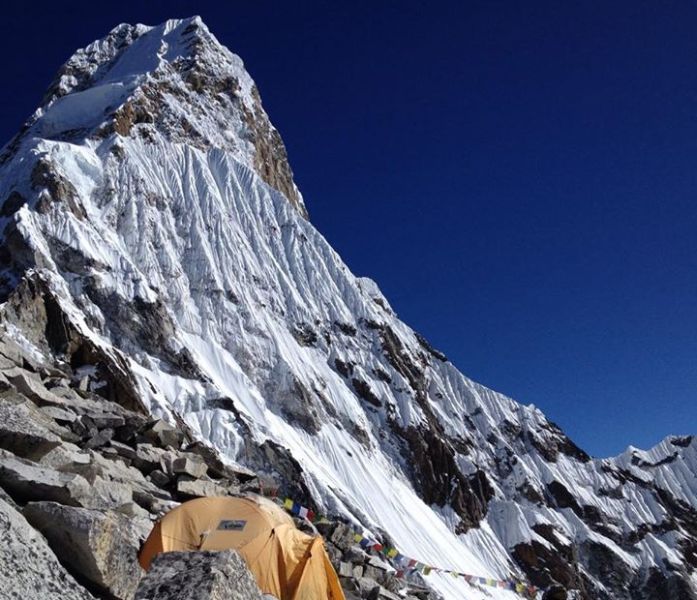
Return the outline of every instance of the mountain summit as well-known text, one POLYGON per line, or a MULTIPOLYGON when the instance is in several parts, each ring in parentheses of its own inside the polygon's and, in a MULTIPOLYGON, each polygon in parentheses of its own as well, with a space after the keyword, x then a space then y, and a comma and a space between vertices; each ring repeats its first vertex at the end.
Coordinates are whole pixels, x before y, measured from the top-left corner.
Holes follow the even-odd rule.
MULTIPOLYGON (((184 424, 231 463, 273 476, 292 495, 321 512, 344 517, 367 537, 383 540, 426 565, 493 579, 524 578, 543 588, 556 583, 586 599, 697 599, 697 443, 691 438, 669 438, 648 452, 631 449, 615 459, 592 459, 533 406, 524 406, 472 381, 397 316, 373 280, 354 276, 309 220, 280 136, 263 110, 259 94, 241 60, 221 45, 198 18, 168 21, 158 27, 120 25, 102 39, 79 51, 63 66, 41 105, 0 156, 0 195, 2 224, 1 281, 4 335, 36 356, 52 356, 74 370, 89 370, 91 391, 128 406, 139 406, 174 423, 184 424)), ((481 598, 486 593, 463 578, 433 571, 423 580, 446 599, 481 598)), ((488 597, 512 600, 515 592, 485 587, 488 597)))

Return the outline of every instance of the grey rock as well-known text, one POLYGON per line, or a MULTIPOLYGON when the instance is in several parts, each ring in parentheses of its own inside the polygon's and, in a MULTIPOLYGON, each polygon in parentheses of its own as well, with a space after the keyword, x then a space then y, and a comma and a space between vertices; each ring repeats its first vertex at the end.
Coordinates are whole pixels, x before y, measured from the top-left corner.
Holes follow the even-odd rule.
POLYGON ((162 498, 164 497, 140 490, 133 490, 133 500, 140 506, 153 515, 161 515, 176 507, 178 503, 171 500, 171 498, 162 498))
POLYGON ((368 577, 362 577, 354 581, 358 588, 359 595, 363 598, 367 598, 377 590, 379 590, 380 586, 375 580, 368 577))
POLYGON ((3 358, 0 356, 0 391, 4 391, 12 389, 13 387, 2 371, 5 369, 2 365, 3 358))
POLYGON ((119 455, 131 461, 136 458, 137 454, 135 449, 128 445, 114 440, 110 440, 110 445, 119 455))
POLYGON ((201 497, 220 496, 228 494, 228 490, 212 481, 197 479, 193 479, 183 476, 177 482, 176 488, 178 493, 186 497, 201 497))
POLYGON ((89 376, 86 375, 80 379, 77 385, 77 388, 82 391, 87 391, 89 388, 89 383, 90 381, 89 376))
POLYGON ((366 552, 359 546, 353 545, 346 550, 343 555, 343 559, 348 562, 355 563, 362 563, 366 560, 368 556, 366 552))
POLYGON ((61 373, 55 376, 50 376, 46 377, 43 381, 48 390, 57 387, 68 387, 70 384, 70 380, 61 373))
POLYGON ((85 444, 85 448, 96 448, 104 446, 110 442, 114 434, 114 429, 109 428, 99 430, 96 434, 91 436, 89 440, 85 444))
POLYGON ((151 482, 159 487, 163 487, 167 485, 171 480, 171 478, 159 469, 156 469, 149 474, 149 478, 151 482))
MULTIPOLYGON (((169 496, 152 483, 137 469, 124 463, 120 460, 111 460, 94 451, 90 451, 91 460, 89 465, 76 467, 74 470, 85 478, 94 487, 94 492, 91 506, 97 508, 116 508, 120 505, 134 500, 142 506, 144 505, 135 498, 135 492, 143 492, 158 497, 169 496)), ((143 506, 148 510, 147 506, 143 506)))
POLYGON ((53 431, 60 428, 49 417, 45 415, 32 403, 20 396, 15 392, 5 392, 0 400, 0 447, 11 451, 16 455, 35 460, 62 443, 61 438, 53 431))
POLYGON ((136 445, 136 456, 132 459, 134 466, 146 474, 155 469, 161 469, 166 472, 163 466, 163 458, 165 466, 171 463, 168 458, 169 451, 154 446, 150 444, 142 444, 136 445))
POLYGON ((64 506, 53 502, 28 503, 23 512, 28 521, 46 537, 50 545, 59 555, 64 565, 74 573, 78 573, 101 591, 121 600, 132 599, 143 571, 136 559, 141 540, 149 529, 149 523, 137 528, 138 521, 113 511, 102 511, 64 506))
POLYGON ((98 476, 92 484, 92 487, 94 496, 90 504, 92 507, 105 508, 112 508, 116 509, 133 501, 133 492, 130 486, 120 482, 107 480, 98 476))
POLYGON ((271 479, 260 482, 256 473, 240 465, 227 462, 222 458, 219 452, 209 445, 200 441, 196 441, 186 445, 186 452, 195 454, 201 457, 208 466, 210 475, 219 478, 224 478, 231 481, 248 483, 250 487, 256 486, 256 489, 249 489, 250 492, 258 493, 261 491, 259 487, 261 484, 266 490, 279 487, 271 479))
MULTIPOLYGON (((72 388, 66 387, 54 387, 49 390, 44 387, 44 392, 48 392, 50 395, 44 395, 41 400, 36 402, 41 406, 55 406, 71 410, 90 419, 93 425, 97 426, 90 417, 99 416, 103 414, 115 415, 126 415, 127 413, 124 408, 114 402, 105 399, 99 396, 95 396, 88 393, 81 393, 72 388)), ((138 421, 144 421, 144 417, 133 414, 128 416, 138 421)))
POLYGON ((126 422, 123 416, 107 412, 100 412, 90 411, 86 415, 91 418, 93 422, 98 429, 110 428, 112 429, 123 426, 126 422))
POLYGON ((75 422, 78 417, 74 412, 57 406, 47 405, 40 408, 41 412, 58 422, 71 423, 75 422))
POLYGON ((383 576, 379 581, 383 587, 392 592, 400 592, 405 586, 403 579, 397 578, 393 572, 386 572, 383 576))
POLYGON ((90 464, 91 460, 91 455, 72 443, 65 442, 54 448, 41 457, 42 458, 38 461, 41 466, 50 468, 61 471, 70 471, 90 464))
POLYGON ((160 419, 153 424, 145 433, 146 437, 158 443, 159 446, 165 447, 170 446, 174 448, 179 448, 184 440, 185 437, 183 432, 164 421, 160 419))
POLYGON ((1 500, 8 504, 13 508, 17 510, 21 510, 21 508, 7 492, 0 486, 0 500, 1 500))
POLYGON ((369 555, 367 559, 367 564, 379 570, 383 571, 387 571, 391 570, 390 565, 379 557, 375 556, 369 555))
POLYGON ((378 588, 373 590, 368 597, 368 600, 404 600, 403 597, 396 594, 381 586, 378 586, 378 588))
POLYGON ((21 598, 25 600, 63 600, 68 598, 72 600, 92 600, 92 595, 79 585, 59 562, 44 538, 27 522, 23 515, 0 498, 0 533, 2 540, 0 547, 0 595, 4 598, 21 598))
POLYGON ((159 554, 153 562, 149 571, 143 578, 135 595, 135 600, 264 600, 254 578, 239 555, 233 550, 219 552, 172 552, 159 554))
POLYGON ((3 336, 0 342, 0 354, 5 360, 4 364, 8 364, 8 366, 3 366, 3 370, 15 365, 19 366, 23 364, 23 353, 20 347, 8 336, 3 336))
POLYGON ((115 511, 128 517, 136 517, 144 519, 150 519, 150 513, 134 502, 128 502, 121 505, 115 509, 115 511))
POLYGON ((4 450, 0 450, 0 485, 8 491, 12 497, 20 501, 43 500, 53 500, 67 505, 78 506, 89 502, 92 496, 90 486, 85 478, 77 474, 60 472, 40 465, 31 461, 20 458, 4 450))
POLYGON ((376 568, 370 565, 364 565, 364 577, 366 577, 377 581, 383 577, 385 571, 376 568))
POLYGON ((196 478, 200 478, 206 475, 208 468, 205 462, 198 455, 192 454, 186 454, 174 460, 172 464, 172 472, 176 474, 184 474, 196 478))
POLYGON ((349 578, 353 576, 353 565, 350 563, 341 561, 338 566, 337 572, 340 577, 345 577, 349 578))
POLYGON ((18 368, 3 372, 5 376, 17 390, 17 391, 33 401, 40 406, 47 405, 61 405, 60 399, 51 391, 44 386, 39 377, 35 374, 18 368))
POLYGON ((353 534, 352 530, 344 523, 337 523, 329 539, 335 546, 344 551, 351 547, 354 543, 353 534))
POLYGON ((128 461, 122 457, 118 454, 117 450, 109 445, 105 447, 101 447, 100 452, 103 457, 110 460, 118 460, 124 462, 128 461))

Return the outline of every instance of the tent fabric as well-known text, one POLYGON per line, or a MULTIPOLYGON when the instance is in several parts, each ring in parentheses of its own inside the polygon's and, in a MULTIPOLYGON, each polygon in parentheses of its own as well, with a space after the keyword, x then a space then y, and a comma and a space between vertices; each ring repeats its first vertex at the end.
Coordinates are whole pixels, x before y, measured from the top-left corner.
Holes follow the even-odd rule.
POLYGON ((157 553, 173 551, 215 550, 236 549, 244 559, 263 593, 270 594, 282 600, 346 600, 321 537, 308 535, 298 530, 290 516, 267 498, 249 497, 221 497, 201 498, 184 503, 167 514, 156 524, 141 550, 138 561, 146 571, 157 553))

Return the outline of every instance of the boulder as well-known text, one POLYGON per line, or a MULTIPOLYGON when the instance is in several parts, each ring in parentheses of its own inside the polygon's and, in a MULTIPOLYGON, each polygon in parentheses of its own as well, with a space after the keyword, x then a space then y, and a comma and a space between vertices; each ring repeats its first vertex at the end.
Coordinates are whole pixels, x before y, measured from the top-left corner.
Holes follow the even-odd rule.
POLYGON ((23 364, 23 352, 19 345, 14 342, 9 336, 3 335, 0 341, 0 354, 3 358, 3 369, 11 368, 11 366, 18 366, 23 364))
POLYGON ((186 454, 174 460, 171 466, 171 472, 175 474, 183 474, 188 475, 194 478, 200 478, 206 475, 208 468, 202 458, 194 454, 186 454))
POLYGON ((388 573, 392 571, 392 568, 378 556, 369 556, 364 567, 364 575, 369 578, 374 579, 379 582, 383 582, 388 573))
POLYGON ((40 465, 31 461, 22 459, 7 451, 0 449, 0 485, 9 492, 12 497, 22 502, 34 500, 52 500, 66 505, 79 506, 90 502, 92 494, 89 484, 85 478, 77 474, 60 472, 40 465))
POLYGON ((36 502, 27 504, 23 512, 27 520, 44 535, 53 549, 67 568, 89 582, 103 593, 121 600, 132 599, 143 571, 137 561, 137 553, 142 540, 150 532, 150 523, 139 519, 130 518, 114 511, 103 511, 64 506, 53 502, 36 502))
POLYGON ((51 405, 60 405, 64 403, 51 391, 45 388, 38 375, 18 368, 14 368, 4 372, 5 377, 9 380, 19 393, 34 401, 38 406, 51 405))
POLYGON ((374 579, 367 577, 361 577, 354 581, 358 589, 359 594, 361 598, 367 598, 378 591, 380 588, 379 584, 374 579))
POLYGON ((135 492, 145 492, 157 497, 171 498, 171 497, 145 478, 141 471, 125 463, 118 457, 111 460, 92 450, 90 454, 91 460, 87 466, 76 466, 73 470, 81 475, 93 486, 94 496, 91 507, 97 508, 116 508, 123 504, 134 500, 142 505, 135 496, 135 492))
POLYGON ((123 416, 105 411, 90 411, 85 415, 90 418, 96 427, 101 430, 106 428, 113 429, 124 426, 126 422, 125 418, 123 416))
POLYGON ((354 545, 354 533, 346 524, 339 522, 336 525, 329 539, 338 548, 344 551, 354 545))
POLYGON ((95 508, 112 508, 116 509, 133 501, 133 491, 129 485, 117 481, 113 481, 98 477, 92 483, 94 495, 91 506, 95 508))
POLYGON ((106 445, 110 442, 114 435, 114 430, 110 428, 100 430, 89 438, 85 444, 85 448, 98 448, 106 445))
POLYGON ((0 530, 2 534, 2 544, 0 544, 0 596, 25 599, 58 600, 69 598, 73 600, 93 600, 92 596, 78 584, 60 563, 45 540, 26 520, 22 514, 0 498, 0 530), (9 591, 12 595, 6 596, 9 591))
POLYGON ((133 491, 133 500, 140 506, 151 514, 156 515, 161 515, 176 507, 178 503, 171 500, 171 498, 166 498, 158 495, 137 489, 133 491))
POLYGON ((40 406, 54 406, 73 411, 89 419, 91 425, 98 429, 98 423, 92 419, 96 416, 100 426, 106 426, 106 422, 122 423, 120 416, 126 421, 131 421, 135 424, 144 425, 146 421, 144 416, 131 413, 118 404, 96 395, 86 392, 80 392, 70 387, 52 387, 49 391, 42 383, 39 388, 35 389, 33 393, 38 394, 37 399, 28 396, 40 406), (103 414, 106 421, 100 422, 103 414))
POLYGON ((90 464, 91 460, 90 454, 72 443, 65 442, 48 452, 38 461, 41 466, 50 468, 61 471, 72 471, 76 469, 90 464))
POLYGON ((151 482, 159 487, 164 487, 169 484, 171 480, 169 476, 162 471, 157 469, 151 472, 148 477, 151 482))
POLYGON ((0 391, 6 391, 12 389, 13 387, 12 385, 6 377, 3 372, 5 368, 2 364, 3 358, 4 357, 0 357, 0 391))
POLYGON ((115 511, 128 517, 136 517, 146 519, 150 519, 152 518, 149 512, 144 509, 139 505, 135 502, 131 501, 123 504, 116 508, 115 511))
POLYGON ((183 475, 177 482, 176 488, 178 493, 183 496, 188 498, 203 497, 220 496, 228 494, 228 490, 212 481, 197 479, 192 479, 183 475))
POLYGON ((338 566, 337 573, 340 577, 344 577, 349 578, 353 576, 353 565, 350 563, 341 561, 338 566))
POLYGON ((260 491, 259 486, 261 483, 265 489, 274 489, 278 487, 276 483, 271 480, 259 482, 257 474, 250 470, 240 465, 225 462, 217 450, 201 441, 194 441, 186 446, 186 452, 196 454, 201 457, 208 466, 210 475, 216 478, 224 478, 234 482, 247 483, 258 486, 256 490, 250 489, 249 491, 257 493, 260 491))
POLYGON ((172 452, 154 446, 150 444, 141 443, 136 445, 136 454, 132 461, 133 465, 145 474, 147 474, 156 469, 160 469, 166 472, 165 466, 170 462, 168 458, 172 452))
POLYGON ((132 461, 136 458, 137 454, 135 449, 128 445, 115 440, 110 440, 110 447, 114 449, 118 455, 130 461, 132 461))
POLYGON ((135 595, 135 600, 264 600, 255 580, 241 557, 233 550, 218 552, 168 552, 156 556, 149 571, 143 578, 135 595))
POLYGON ((77 414, 67 409, 56 406, 47 405, 40 408, 41 412, 51 418, 56 422, 69 424, 75 422, 78 418, 77 414))
POLYGON ((404 600, 402 597, 396 594, 381 586, 379 586, 371 592, 368 597, 368 600, 404 600))
POLYGON ((183 432, 161 419, 155 422, 145 433, 147 438, 157 443, 158 446, 165 447, 170 446, 176 449, 180 447, 185 438, 185 436, 183 432))
POLYGON ((367 553, 359 546, 353 545, 346 550, 343 554, 343 560, 353 563, 362 563, 366 561, 368 557, 367 553))
POLYGON ((0 398, 0 447, 11 451, 16 455, 35 460, 50 450, 61 444, 61 437, 55 433, 60 429, 53 420, 41 412, 36 406, 13 391, 3 392, 0 398))

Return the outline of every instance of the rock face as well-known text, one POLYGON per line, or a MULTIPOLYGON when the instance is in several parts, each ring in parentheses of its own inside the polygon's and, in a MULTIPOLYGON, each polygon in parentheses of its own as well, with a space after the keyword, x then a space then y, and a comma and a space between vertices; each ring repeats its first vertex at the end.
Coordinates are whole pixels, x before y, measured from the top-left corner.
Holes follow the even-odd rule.
MULTIPOLYGON (((172 20, 156 27, 122 25, 75 55, 64 66, 39 109, 0 156, 0 196, 3 228, 0 246, 0 449, 0 484, 17 503, 56 502, 62 515, 90 514, 95 528, 118 514, 154 518, 174 502, 199 495, 261 489, 269 478, 285 493, 318 511, 346 520, 370 538, 396 546, 403 554, 430 565, 489 578, 527 577, 542 588, 557 584, 586 600, 650 600, 697 597, 697 442, 691 438, 669 438, 648 452, 631 448, 616 459, 592 459, 533 406, 523 406, 466 378, 444 356, 398 318, 374 282, 354 276, 309 221, 278 134, 261 107, 259 95, 241 60, 222 47, 199 19, 172 20)), ((332 558, 355 596, 390 595, 393 582, 365 559, 358 559, 337 533, 332 558)), ((444 598, 470 598, 480 593, 465 580, 433 572, 423 580, 444 598)), ((510 600, 510 591, 489 589, 493 599, 510 600)), ((116 589, 95 574, 90 585, 116 589)), ((49 541, 61 539, 44 524, 49 541)))
POLYGON ((150 569, 141 582, 135 596, 136 600, 263 600, 263 596, 256 583, 241 557, 233 550, 218 552, 174 552, 162 554, 155 558, 150 569))
POLYGON ((52 502, 28 503, 22 513, 32 525, 46 537, 52 548, 59 549, 63 562, 95 588, 108 595, 118 598, 132 598, 141 576, 141 568, 136 559, 141 540, 147 536, 151 529, 151 521, 146 517, 141 521, 114 511, 100 511, 71 507, 52 502))
POLYGON ((0 530, 2 537, 0 548, 0 596, 4 598, 47 600, 61 600, 67 598, 78 600, 90 600, 94 597, 81 587, 59 562, 44 538, 30 526, 20 512, 0 497, 0 530))

